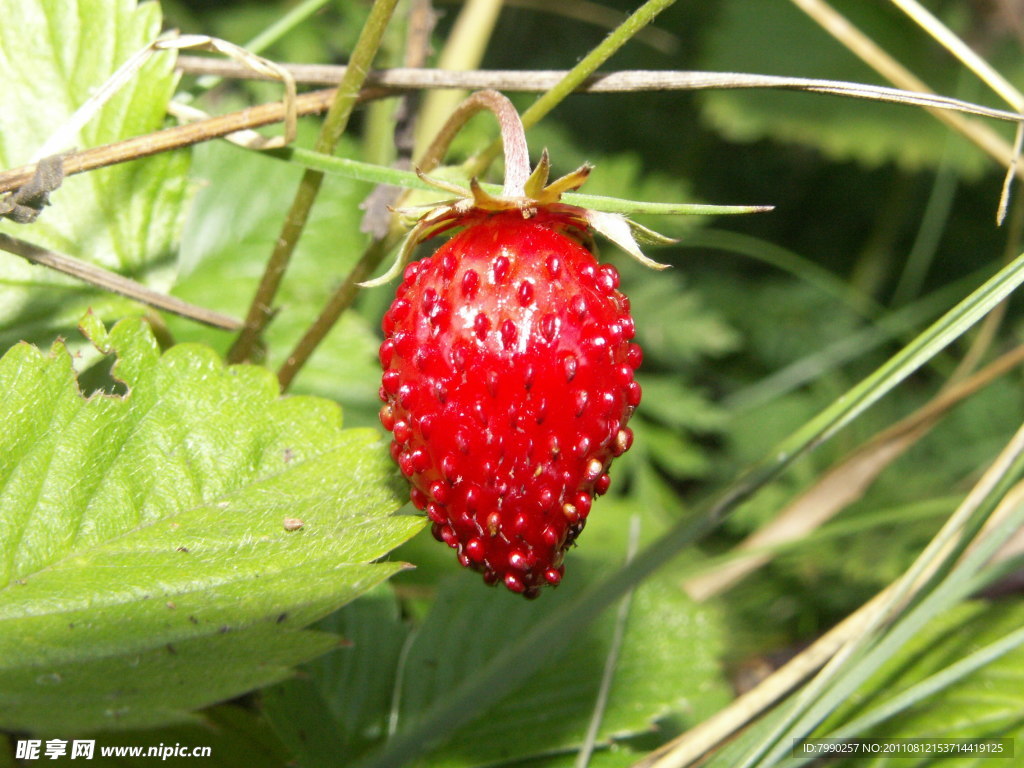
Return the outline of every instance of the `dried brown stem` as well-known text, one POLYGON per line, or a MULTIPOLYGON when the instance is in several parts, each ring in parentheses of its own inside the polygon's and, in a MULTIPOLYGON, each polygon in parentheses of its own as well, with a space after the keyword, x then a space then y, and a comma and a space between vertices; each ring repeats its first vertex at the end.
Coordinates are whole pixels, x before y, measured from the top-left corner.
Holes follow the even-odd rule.
MULTIPOLYGON (((1020 122, 1021 116, 1012 112, 989 108, 946 97, 914 94, 896 89, 834 81, 714 72, 659 72, 623 71, 590 77, 577 91, 586 93, 679 90, 766 88, 853 96, 916 106, 931 106, 1005 121, 1020 122)), ((71 175, 192 145, 240 131, 279 122, 284 119, 284 108, 280 102, 256 106, 205 120, 66 155, 64 159, 64 176, 71 175)), ((453 72, 410 68, 371 72, 359 97, 360 102, 389 97, 409 89, 428 88, 493 88, 505 91, 537 92, 546 90, 565 75, 560 71, 495 71, 453 72)), ((187 72, 208 72, 225 76, 254 77, 252 72, 232 63, 182 55, 178 60, 187 72)), ((334 84, 346 68, 315 65, 286 65, 298 82, 334 84)), ((332 89, 300 94, 296 101, 299 116, 323 113, 335 95, 332 89)), ((30 180, 35 173, 36 165, 27 165, 0 173, 0 193, 12 191, 30 180)), ((1005 159, 1008 163, 1012 153, 1008 151, 1005 159)))
MULTIPOLYGON (((991 108, 944 96, 889 87, 822 79, 725 72, 623 70, 609 73, 596 73, 585 79, 574 91, 580 93, 608 93, 726 89, 763 89, 792 90, 851 96, 893 103, 939 108, 1012 122, 1021 122, 1021 115, 1010 111, 991 108)), ((547 91, 566 76, 567 70, 492 70, 452 71, 416 68, 394 68, 370 72, 366 79, 366 86, 394 90, 447 88, 482 89, 530 93, 547 91)), ((189 74, 213 74, 221 77, 263 79, 261 75, 229 62, 190 56, 179 56, 178 69, 189 74)), ((345 73, 347 67, 328 65, 283 64, 297 82, 309 85, 335 85, 345 73)))
POLYGON ((973 375, 944 389, 921 408, 882 431, 856 449, 784 508, 774 520, 746 538, 736 549, 740 556, 686 581, 685 588, 694 599, 704 601, 729 589, 752 572, 770 562, 774 556, 773 548, 795 541, 817 529, 854 501, 860 498, 878 475, 929 431, 950 410, 1024 362, 1024 344, 1004 354, 973 375))
POLYGON ((191 304, 175 297, 155 291, 131 279, 89 263, 55 252, 40 247, 0 232, 0 249, 24 258, 32 263, 47 267, 85 282, 156 308, 176 314, 219 329, 234 331, 241 327, 241 321, 221 313, 191 304))
MULTIPOLYGON (((65 155, 63 162, 63 175, 68 176, 181 148, 228 135, 237 131, 254 128, 282 121, 285 116, 284 106, 279 102, 256 106, 189 124, 164 129, 145 135, 65 155)), ((296 100, 299 115, 322 114, 329 106, 336 90, 328 89, 300 95, 296 100)), ((33 177, 37 165, 31 164, 0 173, 0 193, 17 189, 33 177)), ((364 94, 364 98, 383 95, 380 90, 364 94)))

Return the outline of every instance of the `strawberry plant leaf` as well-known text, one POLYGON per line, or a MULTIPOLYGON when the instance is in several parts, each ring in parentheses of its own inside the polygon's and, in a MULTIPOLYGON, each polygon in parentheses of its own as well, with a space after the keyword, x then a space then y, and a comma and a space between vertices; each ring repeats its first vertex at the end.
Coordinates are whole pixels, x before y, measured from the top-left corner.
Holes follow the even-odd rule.
MULTIPOLYGON (((309 674, 268 691, 264 699, 270 719, 307 766, 354 762, 367 747, 379 746, 393 726, 399 731, 499 655, 536 621, 557 614, 621 555, 621 526, 630 509, 605 498, 591 516, 586 535, 595 534, 573 563, 573 577, 531 604, 503 590, 484 590, 473 575, 458 573, 444 580, 426 615, 409 640, 389 596, 381 595, 376 606, 362 600, 339 612, 338 623, 318 626, 340 631, 352 644, 305 667, 309 674), (307 715, 317 723, 325 711, 331 715, 333 733, 347 740, 354 729, 360 733, 359 742, 347 741, 340 751, 325 744, 314 750, 299 744, 300 731, 307 734, 307 715), (308 701, 321 701, 310 714, 308 701)), ((661 718, 694 724, 730 699, 716 660, 723 641, 716 613, 694 603, 667 580, 654 579, 639 589, 634 598, 599 735, 599 746, 649 732, 661 718)), ((572 649, 521 681, 514 693, 476 713, 474 722, 450 734, 446 743, 423 760, 429 766, 493 765, 578 750, 590 720, 616 616, 610 611, 574 642, 572 649)))
MULTIPOLYGON (((304 767, 329 766, 357 761, 362 754, 381 744, 391 729, 415 720, 419 712, 501 652, 502 648, 540 617, 556 614, 611 560, 621 558, 621 527, 631 514, 630 506, 605 498, 589 520, 587 545, 573 565, 573 578, 533 604, 506 593, 481 588, 476 579, 459 573, 446 579, 421 624, 410 636, 408 625, 399 620, 395 599, 382 588, 316 625, 345 637, 344 647, 303 667, 305 674, 268 689, 262 696, 265 714, 304 767)), ((609 742, 628 743, 631 734, 648 734, 661 718, 676 728, 681 721, 696 722, 725 703, 730 696, 718 669, 717 656, 723 641, 716 614, 693 603, 666 580, 655 580, 637 592, 628 621, 626 639, 616 668, 609 705, 604 714, 594 765, 626 765, 605 750, 609 742), (679 647, 687 648, 685 661, 680 661, 679 647)), ((480 713, 476 722, 454 733, 448 743, 423 760, 431 766, 487 765, 525 760, 561 766, 564 757, 578 748, 589 723, 615 617, 612 611, 588 633, 580 637, 569 655, 556 659, 523 681, 515 693, 480 713)), ((645 536, 653 536, 658 521, 645 514, 650 530, 645 536)), ((619 746, 614 754, 633 754, 619 746)))
POLYGON ((380 587, 318 623, 317 628, 338 634, 344 641, 343 647, 306 665, 303 674, 265 690, 261 696, 264 712, 277 732, 305 768, 316 766, 331 767, 352 759, 380 740, 388 731, 393 697, 403 648, 409 636, 410 626, 401 620, 399 606, 389 587, 380 587))
POLYGON ((94 317, 84 324, 99 349, 118 353, 113 374, 129 388, 126 397, 96 394, 84 399, 77 386, 71 358, 61 341, 47 355, 27 344, 16 345, 0 361, 0 386, 6 394, 0 410, 0 602, 0 726, 28 730, 150 726, 185 717, 189 711, 286 677, 289 667, 325 652, 337 643, 335 636, 301 629, 401 569, 401 564, 375 562, 422 527, 421 518, 392 514, 401 504, 388 456, 376 431, 341 429, 341 412, 333 402, 306 396, 280 398, 275 378, 265 369, 247 365, 226 367, 208 347, 180 344, 161 355, 151 334, 139 319, 121 321, 108 333, 94 317), (286 530, 285 518, 301 518, 300 529, 286 530))
MULTIPOLYGON (((158 3, 55 0, 45 3, 0 0, 0 71, 4 71, 4 87, 0 95, 0 167, 14 167, 31 162, 42 145, 125 60, 151 42, 160 31, 161 17, 158 3)), ((189 160, 188 152, 173 152, 68 177, 50 197, 51 203, 32 225, 0 220, 0 231, 128 275, 157 289, 169 285, 173 253, 187 192, 185 176, 189 160)), ((22 339, 52 339, 56 332, 71 336, 77 320, 88 306, 105 318, 121 316, 135 305, 5 253, 0 255, 0 340, 9 343, 22 339)), ((173 52, 155 56, 96 113, 72 140, 78 148, 93 147, 161 128, 175 83, 173 52)))

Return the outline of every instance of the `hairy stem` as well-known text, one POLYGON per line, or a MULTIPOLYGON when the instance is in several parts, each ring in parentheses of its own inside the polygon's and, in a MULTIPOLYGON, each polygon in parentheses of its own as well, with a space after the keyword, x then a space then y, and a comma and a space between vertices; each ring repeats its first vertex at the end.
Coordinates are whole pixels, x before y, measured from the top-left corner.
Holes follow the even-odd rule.
MULTIPOLYGON (((278 372, 279 383, 282 391, 286 391, 295 377, 334 326, 355 300, 361 283, 371 276, 382 259, 401 239, 401 230, 394 216, 388 214, 380 221, 381 231, 376 234, 361 258, 329 299, 319 315, 294 348, 278 372)), ((430 36, 436 20, 429 0, 412 0, 407 22, 404 64, 411 68, 421 67, 428 57, 430 36)), ((406 95, 396 115, 397 120, 391 135, 398 154, 397 163, 408 166, 412 150, 412 136, 416 120, 414 106, 418 94, 414 92, 406 95)), ((374 195, 370 195, 364 227, 366 232, 367 219, 374 218, 373 204, 374 195)), ((377 186, 375 194, 384 187, 377 186)), ((370 230, 376 226, 371 223, 370 230)))
MULTIPOLYGON (((257 347, 259 338, 273 314, 272 305, 285 271, 306 224, 323 180, 323 172, 307 169, 303 177, 249 309, 244 327, 227 355, 230 362, 240 362, 249 358, 257 347)), ((317 152, 331 154, 346 127, 397 0, 375 0, 352 54, 344 77, 339 86, 314 146, 317 152)))

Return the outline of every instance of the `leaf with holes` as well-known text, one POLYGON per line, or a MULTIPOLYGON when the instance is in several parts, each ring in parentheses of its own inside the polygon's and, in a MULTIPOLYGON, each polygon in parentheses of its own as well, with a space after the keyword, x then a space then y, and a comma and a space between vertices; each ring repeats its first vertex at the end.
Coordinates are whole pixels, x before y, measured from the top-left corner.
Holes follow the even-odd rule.
POLYGON ((136 319, 122 321, 109 332, 91 315, 83 326, 100 350, 118 353, 115 375, 130 389, 125 396, 79 393, 70 355, 59 341, 48 355, 25 343, 12 348, 1 361, 0 446, 0 728, 66 733, 87 728, 149 726, 185 718, 188 711, 286 677, 290 666, 317 656, 337 644, 335 636, 301 629, 401 569, 401 564, 375 562, 422 527, 420 518, 393 515, 401 503, 385 448, 375 431, 343 429, 337 405, 314 397, 280 397, 274 376, 258 366, 225 366, 210 349, 181 344, 161 355, 146 326, 136 319), (301 527, 285 523, 286 518, 301 518, 301 527))
MULTIPOLYGON (((161 26, 160 5, 129 0, 53 0, 47 3, 0 0, 0 72, 4 72, 4 86, 0 93, 0 169, 31 163, 46 141, 57 132, 122 63, 157 37, 161 26)), ((0 219, 0 231, 128 275, 161 290, 169 285, 175 245, 187 196, 186 174, 190 154, 181 150, 66 178, 34 224, 22 225, 0 219)), ((124 316, 133 303, 107 295, 5 253, 0 255, 0 341, 4 347, 22 338, 51 339, 55 333, 70 334, 88 304, 105 318, 124 316)), ((176 82, 173 53, 165 52, 150 59, 79 131, 62 142, 55 152, 93 147, 160 129, 176 82)))

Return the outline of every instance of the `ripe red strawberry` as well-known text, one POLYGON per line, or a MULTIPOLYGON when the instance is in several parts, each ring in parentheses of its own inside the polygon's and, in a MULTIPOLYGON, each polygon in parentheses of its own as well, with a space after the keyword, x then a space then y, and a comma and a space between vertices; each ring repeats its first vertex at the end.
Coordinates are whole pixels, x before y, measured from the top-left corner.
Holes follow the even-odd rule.
POLYGON ((651 242, 674 242, 618 215, 561 203, 561 194, 578 188, 591 172, 588 164, 550 183, 547 152, 531 172, 523 125, 510 101, 496 91, 479 91, 456 109, 423 158, 428 170, 438 165, 448 143, 470 116, 481 109, 491 110, 501 126, 506 176, 501 196, 491 196, 473 180, 468 190, 421 175, 423 179, 459 197, 420 214, 391 270, 363 286, 382 285, 398 273, 418 243, 456 227, 463 230, 431 256, 409 266, 383 323, 381 421, 393 435, 391 453, 411 485, 410 499, 431 519, 434 536, 457 550, 460 563, 482 572, 485 581, 534 598, 544 584, 557 585, 564 575, 563 556, 583 529, 595 496, 608 491, 610 461, 630 448, 634 436, 626 425, 642 395, 633 373, 642 361, 627 298, 617 291, 619 277, 614 267, 599 265, 588 246, 593 230, 601 233, 647 267, 665 268, 642 255, 635 237, 651 242))
POLYGON ((467 227, 430 257, 411 264, 383 321, 381 421, 393 434, 392 455, 411 484, 411 499, 432 520, 434 536, 457 550, 460 563, 482 572, 487 583, 503 582, 507 588, 533 598, 544 584, 558 585, 564 572, 563 555, 583 529, 594 497, 608 491, 610 462, 629 448, 634 437, 626 424, 642 395, 633 373, 641 361, 641 348, 630 341, 635 332, 628 299, 617 290, 618 274, 612 266, 600 264, 574 236, 584 235, 577 210, 555 204, 527 209, 464 212, 453 223, 467 227))

